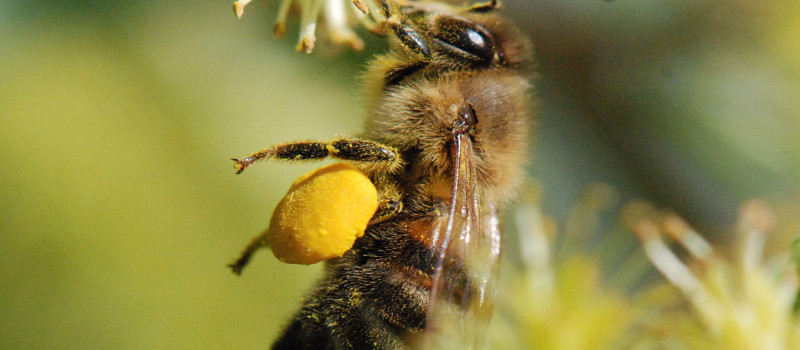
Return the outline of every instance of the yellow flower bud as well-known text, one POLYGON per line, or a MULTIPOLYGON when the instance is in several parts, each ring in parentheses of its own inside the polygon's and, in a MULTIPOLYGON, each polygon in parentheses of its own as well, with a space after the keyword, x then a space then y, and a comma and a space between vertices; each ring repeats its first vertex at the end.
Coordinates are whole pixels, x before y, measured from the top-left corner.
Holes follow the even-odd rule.
POLYGON ((283 262, 298 264, 310 264, 341 256, 351 248, 357 238, 363 236, 366 226, 378 207, 377 191, 368 177, 349 164, 339 163, 317 169, 298 178, 278 205, 273 213, 268 230, 268 238, 274 255, 283 262))

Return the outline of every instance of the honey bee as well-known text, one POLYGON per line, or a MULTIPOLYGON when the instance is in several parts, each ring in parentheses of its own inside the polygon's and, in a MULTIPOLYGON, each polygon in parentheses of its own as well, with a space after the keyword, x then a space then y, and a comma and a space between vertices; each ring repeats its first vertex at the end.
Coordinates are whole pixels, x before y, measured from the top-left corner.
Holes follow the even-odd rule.
MULTIPOLYGON (((259 160, 276 159, 298 162, 328 158, 347 161, 366 174, 377 190, 379 204, 362 237, 341 257, 327 260, 324 278, 305 299, 302 307, 274 345, 273 349, 381 349, 440 348, 460 344, 458 348, 480 348, 492 308, 502 240, 500 225, 504 205, 513 198, 523 177, 533 112, 528 78, 532 64, 530 43, 515 27, 500 18, 497 1, 460 6, 432 2, 378 1, 385 20, 382 25, 391 43, 391 51, 376 57, 370 64, 364 80, 370 101, 365 133, 357 138, 342 137, 328 142, 306 141, 277 145, 234 161, 238 174, 259 160)), ((238 275, 254 251, 268 244, 263 238, 256 238, 231 267, 238 275)))

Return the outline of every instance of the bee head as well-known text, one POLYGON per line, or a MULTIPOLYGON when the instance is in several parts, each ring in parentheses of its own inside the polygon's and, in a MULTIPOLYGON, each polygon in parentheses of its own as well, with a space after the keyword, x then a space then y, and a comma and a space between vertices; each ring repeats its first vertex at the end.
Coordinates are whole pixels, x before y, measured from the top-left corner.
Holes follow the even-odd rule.
POLYGON ((461 72, 448 73, 435 80, 420 80, 410 84, 398 86, 384 94, 374 117, 369 119, 367 130, 369 137, 398 148, 407 158, 409 170, 421 178, 447 178, 452 172, 453 138, 465 134, 471 146, 471 163, 475 166, 479 184, 497 194, 498 199, 506 198, 522 176, 506 164, 518 164, 525 161, 527 153, 527 135, 529 131, 529 86, 524 78, 506 71, 487 70, 467 73, 461 72))

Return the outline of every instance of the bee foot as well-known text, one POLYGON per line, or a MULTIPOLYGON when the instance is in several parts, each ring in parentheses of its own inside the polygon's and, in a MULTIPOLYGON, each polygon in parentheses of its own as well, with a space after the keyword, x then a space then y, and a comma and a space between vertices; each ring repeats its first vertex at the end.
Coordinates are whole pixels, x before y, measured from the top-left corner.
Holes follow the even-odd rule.
POLYGON ((242 261, 242 259, 241 259, 231 264, 227 265, 231 269, 233 273, 237 275, 241 275, 242 272, 247 263, 247 261, 242 261))
POLYGON ((254 160, 251 156, 246 158, 242 159, 231 158, 234 162, 234 167, 236 170, 236 174, 240 174, 241 173, 248 167, 253 164, 254 160))

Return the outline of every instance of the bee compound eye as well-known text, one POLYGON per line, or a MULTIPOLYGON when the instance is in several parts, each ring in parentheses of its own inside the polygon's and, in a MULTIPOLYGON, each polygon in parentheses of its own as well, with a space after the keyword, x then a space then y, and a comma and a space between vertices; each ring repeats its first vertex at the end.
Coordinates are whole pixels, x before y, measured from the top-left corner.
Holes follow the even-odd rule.
POLYGON ((481 61, 491 61, 494 57, 494 41, 491 35, 484 28, 473 23, 462 19, 451 17, 441 17, 436 24, 435 38, 442 43, 447 45, 450 49, 454 49, 473 56, 481 61))

